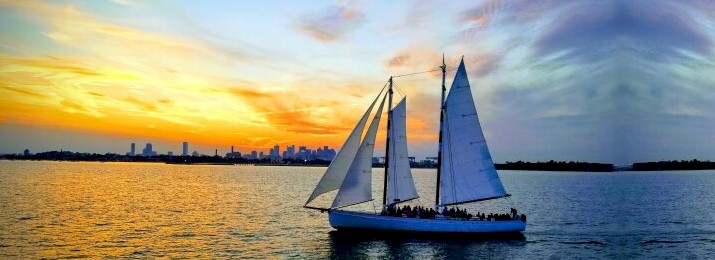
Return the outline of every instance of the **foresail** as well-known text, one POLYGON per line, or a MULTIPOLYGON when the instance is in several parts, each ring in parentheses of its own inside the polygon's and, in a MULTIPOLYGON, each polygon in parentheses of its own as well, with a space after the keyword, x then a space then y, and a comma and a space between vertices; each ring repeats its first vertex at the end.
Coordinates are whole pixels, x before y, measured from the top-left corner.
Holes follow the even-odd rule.
POLYGON ((411 173, 408 155, 408 150, 406 134, 406 98, 404 98, 395 108, 391 110, 392 116, 392 123, 389 135, 390 135, 389 156, 390 160, 388 170, 387 200, 387 204, 391 204, 418 198, 413 178, 411 173))
POLYGON ((506 192, 497 174, 480 125, 463 61, 459 67, 445 103, 445 115, 442 135, 443 139, 440 184, 440 205, 447 205, 506 196, 506 192))
POLYGON ((372 159, 377 131, 383 108, 385 101, 384 97, 371 123, 348 171, 332 204, 331 208, 337 208, 356 204, 372 200, 372 192, 371 188, 372 182, 372 159))
POLYGON ((323 176, 307 201, 304 205, 308 204, 320 195, 338 189, 342 183, 358 151, 361 141, 362 134, 366 123, 376 102, 382 94, 382 90, 371 104, 350 134, 341 148, 334 158, 323 176))

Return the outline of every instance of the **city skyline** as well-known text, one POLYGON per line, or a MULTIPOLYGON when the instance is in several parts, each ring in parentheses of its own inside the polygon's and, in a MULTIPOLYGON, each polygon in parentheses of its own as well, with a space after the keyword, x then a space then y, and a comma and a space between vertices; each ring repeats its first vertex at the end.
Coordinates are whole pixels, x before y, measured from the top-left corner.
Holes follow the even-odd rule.
MULTIPOLYGON (((160 148, 187 140, 208 153, 228 142, 240 150, 266 149, 276 144, 328 145, 338 149, 368 103, 374 98, 389 76, 435 69, 444 53, 450 69, 464 56, 482 126, 494 161, 554 160, 626 163, 645 161, 715 158, 715 116, 715 28, 715 5, 705 1, 559 1, 493 0, 458 2, 419 1, 373 2, 220 2, 131 1, 0 1, 0 128, 0 154, 22 151, 73 150, 100 152, 125 150, 126 143, 151 143, 160 148)), ((436 154, 439 116, 440 75, 424 74, 396 79, 400 95, 407 95, 407 135, 410 153, 422 158, 436 154)), ((384 133, 376 142, 376 157, 384 152, 384 133)), ((448 88, 454 72, 447 73, 448 88)))
MULTIPOLYGON (((262 159, 263 154, 267 154, 264 158, 295 159, 306 159, 312 154, 314 156, 323 157, 329 161, 333 159, 336 154, 336 150, 326 145, 311 149, 306 146, 299 146, 299 150, 295 152, 295 144, 285 145, 286 149, 283 153, 274 154, 273 151, 280 145, 276 145, 268 149, 268 154, 263 150, 245 150, 242 152, 236 149, 232 145, 228 149, 225 157, 231 157, 235 156, 240 158, 244 158, 248 155, 255 157, 250 159, 262 159), (322 155, 326 150, 329 155, 322 155), (291 150, 292 147, 293 153, 285 153, 291 150)), ((108 152, 106 153, 120 154, 124 154, 132 156, 138 155, 143 156, 173 155, 173 150, 166 149, 163 152, 156 147, 150 142, 146 143, 140 154, 135 153, 136 143, 134 142, 129 144, 129 150, 124 153, 118 152, 108 152)), ((198 152, 202 150, 190 149, 190 142, 186 141, 181 142, 182 151, 181 156, 189 156, 197 154, 208 156, 208 153, 198 152)), ((213 151, 217 154, 224 158, 223 153, 217 151, 224 151, 220 148, 214 148, 213 151)), ((19 153, 8 153, 11 154, 25 154, 29 153, 29 148, 27 148, 19 153)), ((77 152, 85 152, 83 151, 74 151, 77 152)))

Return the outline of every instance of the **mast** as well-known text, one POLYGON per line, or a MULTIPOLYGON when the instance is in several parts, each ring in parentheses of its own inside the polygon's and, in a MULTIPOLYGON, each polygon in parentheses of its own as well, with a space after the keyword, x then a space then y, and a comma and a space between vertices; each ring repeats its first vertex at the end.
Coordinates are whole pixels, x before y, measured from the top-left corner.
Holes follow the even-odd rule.
MULTIPOLYGON (((441 171, 442 149, 443 124, 445 108, 444 104, 446 88, 445 83, 446 69, 446 65, 444 59, 444 53, 443 55, 443 63, 440 67, 442 71, 441 99, 440 102, 440 116, 439 135, 439 139, 437 161, 437 173, 436 190, 435 205, 439 205, 440 191, 440 179, 441 171)), ((388 125, 389 128, 389 122, 388 125)))
POLYGON ((391 111, 392 107, 393 85, 393 77, 390 77, 389 81, 388 98, 388 108, 387 127, 385 161, 384 165, 385 169, 384 171, 383 200, 383 206, 387 205, 387 189, 389 161, 389 154, 390 134, 392 115, 391 111))

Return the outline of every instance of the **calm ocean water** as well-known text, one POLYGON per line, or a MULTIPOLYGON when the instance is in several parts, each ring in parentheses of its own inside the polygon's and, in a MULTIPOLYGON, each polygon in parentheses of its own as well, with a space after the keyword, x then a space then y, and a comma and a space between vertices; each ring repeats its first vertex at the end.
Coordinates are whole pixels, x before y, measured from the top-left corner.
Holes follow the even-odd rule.
MULTIPOLYGON (((215 166, 122 163, 42 162, 0 161, 0 259, 29 258, 95 258, 99 257, 144 258, 164 257, 179 258, 435 258, 579 258, 712 258, 715 254, 715 171, 584 173, 552 172, 500 171, 504 186, 513 197, 469 206, 473 210, 503 210, 514 207, 527 214, 529 222, 522 238, 509 239, 429 237, 420 238, 347 236, 331 231, 326 214, 301 208, 325 168, 289 167, 215 166)), ((418 203, 433 204, 435 170, 413 169, 422 199, 418 203)), ((375 169, 374 180, 376 204, 381 200, 382 169, 375 169)), ((366 203, 355 210, 373 211, 372 203, 366 203)))

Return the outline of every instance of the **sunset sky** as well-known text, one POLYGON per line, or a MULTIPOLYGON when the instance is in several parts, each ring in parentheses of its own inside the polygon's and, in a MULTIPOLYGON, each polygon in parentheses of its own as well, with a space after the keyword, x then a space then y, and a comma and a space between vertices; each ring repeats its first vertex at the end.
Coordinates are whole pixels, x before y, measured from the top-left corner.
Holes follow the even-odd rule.
MULTIPOLYGON (((451 1, 34 1, 0 0, 0 153, 18 153, 28 147, 32 152, 55 150, 126 153, 132 141, 141 149, 149 141, 159 153, 180 152, 182 140, 191 142, 191 149, 211 155, 216 147, 222 155, 233 145, 241 152, 264 151, 275 145, 339 146, 390 75, 436 69, 444 52, 449 68, 454 68, 463 54, 482 124, 495 161, 532 160, 580 160, 623 164, 637 161, 694 158, 715 160, 715 4, 709 1, 533 1, 529 0, 451 1)), ((418 159, 435 154, 438 129, 439 75, 430 73, 396 79, 401 95, 407 95, 409 149, 418 159)), ((449 86, 453 71, 447 76, 449 86)))

